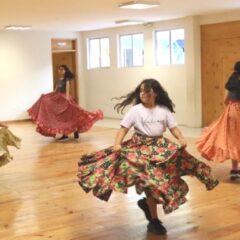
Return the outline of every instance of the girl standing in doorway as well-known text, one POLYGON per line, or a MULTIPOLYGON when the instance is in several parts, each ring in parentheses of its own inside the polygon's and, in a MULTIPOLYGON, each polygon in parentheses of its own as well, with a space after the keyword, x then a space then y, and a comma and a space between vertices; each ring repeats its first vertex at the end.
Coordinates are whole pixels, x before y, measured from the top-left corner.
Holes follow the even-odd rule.
MULTIPOLYGON (((74 75, 69 69, 66 65, 60 65, 58 68, 58 78, 59 80, 57 86, 56 85, 55 91, 58 92, 65 94, 67 99, 70 100, 70 81, 74 80, 74 75)), ((57 140, 62 141, 67 140, 68 138, 68 136, 64 134, 57 140)), ((74 130, 74 138, 77 139, 79 138, 79 133, 77 129, 75 132, 74 130)))

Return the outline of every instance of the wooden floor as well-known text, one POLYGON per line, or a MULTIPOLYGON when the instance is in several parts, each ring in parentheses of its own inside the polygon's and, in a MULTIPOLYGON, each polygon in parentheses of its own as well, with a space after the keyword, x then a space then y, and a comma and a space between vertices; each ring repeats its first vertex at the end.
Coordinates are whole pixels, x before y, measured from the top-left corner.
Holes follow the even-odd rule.
MULTIPOLYGON (((210 192, 206 191, 204 186, 195 179, 190 177, 184 179, 189 183, 190 191, 188 195, 189 201, 171 214, 164 215, 161 206, 158 207, 160 217, 168 231, 167 236, 157 236, 146 233, 146 221, 142 212, 138 209, 136 202, 141 196, 137 195, 134 189, 130 189, 128 194, 114 193, 107 203, 83 192, 76 181, 77 163, 80 156, 84 153, 104 148, 112 144, 116 130, 104 127, 95 127, 87 133, 81 135, 78 141, 73 140, 63 143, 59 143, 50 138, 44 137, 35 132, 35 126, 31 122, 9 124, 10 130, 23 139, 20 151, 10 148, 15 160, 0 169, 0 240, 7 240, 108 240, 153 240, 157 239, 176 240, 240 240, 240 182, 234 184, 228 180, 229 176, 230 163, 212 164, 214 174, 218 177, 221 183, 216 189, 210 192)), ((194 139, 189 139, 188 151, 200 158, 194 147, 194 139)))

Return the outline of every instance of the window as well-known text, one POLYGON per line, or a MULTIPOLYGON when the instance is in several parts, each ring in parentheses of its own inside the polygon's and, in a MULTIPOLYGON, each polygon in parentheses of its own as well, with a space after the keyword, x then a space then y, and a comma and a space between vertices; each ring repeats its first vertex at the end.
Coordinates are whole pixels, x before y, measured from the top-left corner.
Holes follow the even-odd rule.
POLYGON ((184 29, 175 29, 177 30, 161 31, 157 31, 155 32, 156 54, 156 63, 157 65, 168 64, 184 64, 184 49, 185 45, 184 36, 184 29))
POLYGON ((109 46, 109 38, 96 38, 92 39, 89 39, 88 42, 88 65, 89 69, 98 68, 109 67, 110 65, 109 46))
POLYGON ((133 34, 131 35, 121 35, 119 39, 120 43, 120 67, 128 67, 143 66, 143 57, 144 53, 143 48, 144 44, 143 39, 143 34, 133 34))
POLYGON ((159 31, 161 32, 156 32, 156 57, 157 65, 166 64, 170 64, 170 32, 168 31, 159 31))

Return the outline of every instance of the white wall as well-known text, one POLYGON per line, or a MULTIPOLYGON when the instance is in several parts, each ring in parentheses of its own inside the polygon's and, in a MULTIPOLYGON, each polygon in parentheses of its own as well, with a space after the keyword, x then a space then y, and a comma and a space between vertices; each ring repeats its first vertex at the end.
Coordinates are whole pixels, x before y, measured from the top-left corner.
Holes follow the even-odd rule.
POLYGON ((239 21, 240 19, 240 10, 236 10, 234 11, 226 11, 222 13, 217 14, 213 14, 209 15, 199 16, 199 23, 200 25, 211 24, 225 22, 235 21, 239 21))
POLYGON ((194 59, 195 55, 192 53, 192 49, 196 46, 193 43, 193 38, 195 29, 192 25, 192 18, 185 18, 172 21, 161 22, 155 23, 151 26, 145 26, 141 25, 109 29, 98 31, 93 31, 82 33, 83 42, 84 74, 81 80, 85 85, 86 108, 92 110, 99 108, 103 110, 105 117, 116 118, 121 118, 122 116, 116 113, 113 109, 115 102, 110 100, 114 97, 118 97, 126 94, 131 91, 145 78, 156 78, 168 92, 173 101, 176 105, 176 118, 180 125, 196 125, 195 117, 192 113, 195 109, 195 105, 189 109, 187 109, 188 105, 187 102, 195 101, 196 96, 188 96, 189 93, 192 93, 192 81, 194 78, 194 73, 195 63, 194 59), (154 54, 153 45, 154 41, 153 36, 154 30, 174 29, 172 28, 184 28, 186 36, 186 65, 175 65, 156 67, 154 63, 154 54), (118 68, 117 57, 117 37, 119 34, 134 33, 138 33, 140 32, 144 33, 145 54, 144 67, 126 68, 118 68), (110 49, 111 66, 110 68, 100 69, 95 69, 87 70, 86 63, 86 42, 88 37, 101 37, 103 36, 108 36, 110 40, 111 51, 110 49), (187 64, 191 65, 191 69, 187 68, 187 64))
POLYGON ((0 31, 0 98, 1 102, 0 113, 0 121, 9 120, 17 120, 29 118, 26 110, 39 98, 42 93, 46 93, 53 90, 53 83, 51 49, 51 38, 78 38, 78 34, 70 32, 69 33, 40 31, 17 32, 11 31, 0 31))
POLYGON ((188 126, 197 127, 201 126, 201 93, 200 38, 200 25, 220 22, 240 20, 240 11, 232 11, 225 13, 195 17, 188 17, 180 19, 155 23, 151 26, 146 27, 142 25, 78 33, 70 32, 59 32, 37 31, 22 32, 0 31, 0 98, 1 102, 0 113, 0 121, 9 120, 17 120, 29 118, 26 111, 38 98, 41 94, 51 91, 53 86, 52 75, 51 42, 51 38, 77 38, 79 43, 78 60, 79 97, 81 105, 89 110, 102 109, 106 117, 115 118, 123 117, 117 113, 112 109, 116 101, 111 101, 111 98, 121 96, 132 90, 145 78, 151 77, 158 79, 165 88, 176 105, 176 118, 179 124, 188 126), (154 67, 153 44, 153 34, 154 30, 172 29, 173 28, 185 28, 186 50, 186 65, 177 65, 158 67, 154 67), (117 67, 117 38, 118 34, 130 33, 143 32, 145 36, 145 63, 144 67, 121 69, 117 67), (104 69, 87 70, 86 61, 86 39, 89 37, 100 37, 103 36, 110 36, 111 52, 110 51, 111 62, 111 67, 104 69))
POLYGON ((132 90, 145 78, 154 78, 158 79, 168 92, 176 106, 176 118, 179 124, 191 127, 202 127, 201 86, 201 57, 200 34, 200 25, 207 24, 240 20, 240 10, 203 16, 191 17, 169 21, 157 22, 148 27, 142 25, 93 31, 81 33, 82 45, 82 77, 80 80, 84 89, 81 94, 80 99, 84 99, 84 106, 90 110, 98 108, 102 109, 106 117, 113 118, 122 118, 122 115, 117 114, 113 109, 115 102, 111 101, 111 98, 124 95, 132 90), (174 29, 175 28, 185 28, 185 65, 174 65, 159 67, 154 67, 153 44, 153 34, 154 30, 174 29), (117 67, 117 38, 119 34, 132 33, 137 33, 139 32, 144 33, 145 51, 144 67, 130 68, 126 68, 122 69, 117 67), (101 37, 106 36, 110 37, 110 48, 111 67, 104 69, 95 69, 87 70, 87 65, 86 42, 88 37, 101 37))

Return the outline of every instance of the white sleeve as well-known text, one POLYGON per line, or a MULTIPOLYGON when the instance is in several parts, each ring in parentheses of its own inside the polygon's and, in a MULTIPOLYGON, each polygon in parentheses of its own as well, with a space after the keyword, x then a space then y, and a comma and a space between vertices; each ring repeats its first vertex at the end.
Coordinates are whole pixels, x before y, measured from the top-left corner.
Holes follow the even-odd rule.
POLYGON ((170 129, 177 127, 178 124, 177 123, 173 115, 173 113, 168 110, 167 111, 167 127, 170 129))
POLYGON ((120 124, 121 126, 129 129, 134 125, 135 121, 135 111, 134 109, 136 108, 131 108, 125 115, 122 120, 120 124))

